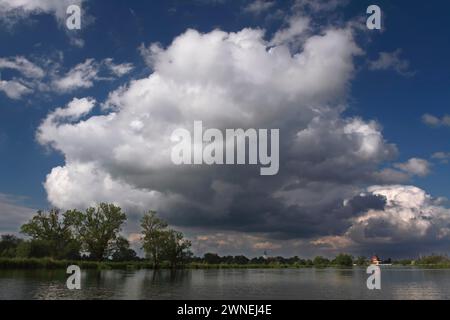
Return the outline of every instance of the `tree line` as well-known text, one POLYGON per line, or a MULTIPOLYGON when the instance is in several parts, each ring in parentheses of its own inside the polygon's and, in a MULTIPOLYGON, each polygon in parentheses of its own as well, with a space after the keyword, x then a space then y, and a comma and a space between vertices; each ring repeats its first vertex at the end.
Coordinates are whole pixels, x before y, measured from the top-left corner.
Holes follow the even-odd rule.
POLYGON ((320 256, 313 259, 303 259, 297 256, 287 258, 279 256, 275 257, 262 257, 248 258, 242 255, 234 256, 220 256, 214 253, 206 253, 202 258, 198 257, 194 257, 190 260, 195 263, 202 263, 210 265, 269 265, 274 266, 279 265, 305 267, 327 267, 336 266, 349 267, 355 264, 362 265, 368 264, 368 259, 362 257, 355 259, 350 254, 339 254, 334 259, 330 259, 320 256))
MULTIPOLYGON (((84 211, 70 210, 63 212, 57 209, 53 209, 48 212, 38 211, 28 222, 21 226, 20 231, 28 239, 22 239, 12 235, 2 235, 0 242, 0 258, 51 258, 57 260, 76 260, 99 261, 129 262, 142 260, 130 246, 129 241, 121 235, 122 227, 128 218, 119 206, 103 203, 95 207, 90 207, 84 211)), ((339 254, 333 260, 320 256, 310 259, 275 257, 258 257, 250 259, 243 255, 233 256, 220 256, 214 253, 207 253, 202 257, 194 257, 191 251, 191 242, 185 239, 182 233, 173 229, 153 211, 148 211, 142 218, 140 222, 141 230, 141 247, 145 254, 145 260, 150 261, 154 268, 159 268, 163 264, 174 268, 187 263, 213 265, 276 265, 305 267, 354 266, 354 264, 364 266, 370 263, 366 257, 354 257, 347 254, 339 254)))
MULTIPOLYGON (((24 240, 12 235, 3 235, 0 242, 0 257, 7 258, 52 258, 58 260, 124 261, 133 261, 140 260, 134 250, 130 248, 130 242, 120 234, 127 217, 120 207, 110 204, 102 203, 95 207, 90 207, 84 211, 70 210, 62 212, 56 208, 48 212, 38 211, 28 222, 21 226, 20 232, 30 239, 24 240)), ((141 244, 147 259, 153 262, 153 267, 158 268, 162 262, 167 262, 171 267, 175 267, 186 262, 188 258, 192 256, 190 249, 191 243, 185 239, 182 233, 169 228, 167 223, 158 217, 155 211, 150 211, 144 215, 141 221, 141 244)))

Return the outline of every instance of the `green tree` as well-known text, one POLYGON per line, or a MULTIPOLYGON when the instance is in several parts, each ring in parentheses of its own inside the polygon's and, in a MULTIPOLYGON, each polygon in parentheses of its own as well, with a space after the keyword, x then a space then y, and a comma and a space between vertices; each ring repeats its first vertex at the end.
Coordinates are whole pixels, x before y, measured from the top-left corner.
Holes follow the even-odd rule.
POLYGON ((101 203, 96 207, 87 208, 85 212, 74 210, 67 212, 68 219, 77 237, 83 246, 83 249, 89 253, 89 257, 93 260, 102 260, 110 257, 116 247, 116 243, 123 224, 126 220, 126 214, 122 212, 121 208, 112 204, 101 203))
POLYGON ((20 239, 13 235, 3 235, 1 236, 0 245, 0 257, 11 258, 12 258, 16 257, 17 253, 16 254, 17 248, 23 240, 20 239))
MULTIPOLYGON (((217 254, 213 253, 206 253, 203 258, 204 262, 207 264, 220 264, 222 261, 221 257, 217 254)), ((232 263, 234 259, 233 257, 230 263, 232 263)))
POLYGON ((368 260, 367 258, 363 256, 359 256, 355 261, 355 264, 359 266, 364 266, 368 264, 368 260))
POLYGON ((433 254, 429 256, 421 257, 417 262, 417 264, 422 265, 435 265, 444 264, 449 262, 449 258, 445 256, 433 254))
POLYGON ((174 230, 168 230, 165 234, 164 238, 165 238, 163 249, 163 255, 164 259, 168 261, 172 269, 180 265, 184 264, 192 255, 192 253, 190 250, 191 242, 185 239, 182 233, 174 230))
POLYGON ((348 267, 354 266, 353 265, 353 258, 351 255, 345 254, 340 254, 334 259, 333 264, 337 266, 348 267))
MULTIPOLYGON (((59 210, 54 209, 47 213, 40 211, 27 223, 21 226, 21 232, 31 237, 32 239, 30 246, 34 244, 38 253, 34 253, 39 256, 56 258, 58 259, 78 256, 80 249, 80 243, 76 240, 72 231, 71 224, 66 214, 61 215, 59 210)), ((30 254, 33 254, 33 250, 30 249, 30 254)))
POLYGON ((238 256, 235 256, 233 259, 234 263, 241 265, 243 265, 248 264, 250 260, 246 257, 242 255, 238 256))
POLYGON ((19 258, 30 258, 31 248, 30 241, 22 241, 18 246, 16 250, 16 257, 19 258))
POLYGON ((313 263, 315 267, 327 267, 330 263, 329 259, 325 258, 321 256, 318 256, 314 258, 313 263))
POLYGON ((130 244, 128 240, 122 237, 119 237, 116 242, 116 247, 113 254, 112 255, 112 260, 115 261, 133 261, 137 259, 137 255, 135 251, 134 250, 130 248, 130 244))
POLYGON ((145 252, 147 257, 152 261, 154 268, 158 268, 160 265, 164 256, 164 250, 165 245, 168 240, 168 229, 167 231, 168 224, 164 221, 158 217, 155 211, 150 211, 145 214, 141 221, 142 234, 143 238, 143 248, 145 252))

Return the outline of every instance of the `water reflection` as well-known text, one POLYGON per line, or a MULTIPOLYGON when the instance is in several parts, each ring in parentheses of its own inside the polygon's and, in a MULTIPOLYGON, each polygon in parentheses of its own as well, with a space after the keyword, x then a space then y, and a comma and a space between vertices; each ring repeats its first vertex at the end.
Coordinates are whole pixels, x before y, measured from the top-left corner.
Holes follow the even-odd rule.
POLYGON ((83 271, 82 276, 82 291, 69 291, 65 284, 67 276, 63 270, 36 271, 0 271, 0 299, 173 299, 252 299, 261 300, 284 299, 450 299, 450 270, 425 270, 409 268, 390 268, 382 270, 382 291, 369 291, 366 286, 367 275, 364 268, 352 269, 321 269, 225 270, 179 270, 175 271, 165 270, 154 271, 150 270, 122 271, 113 270, 97 271, 83 271))

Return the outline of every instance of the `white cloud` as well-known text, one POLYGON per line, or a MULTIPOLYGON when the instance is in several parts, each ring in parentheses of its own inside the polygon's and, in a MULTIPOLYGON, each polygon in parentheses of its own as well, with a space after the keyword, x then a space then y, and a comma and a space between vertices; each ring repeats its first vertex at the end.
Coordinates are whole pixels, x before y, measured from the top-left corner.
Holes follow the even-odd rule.
POLYGON ((0 80, 0 91, 3 91, 6 95, 7 96, 12 99, 17 100, 21 99, 24 96, 31 93, 33 91, 32 90, 20 82, 15 80, 8 81, 2 80, 0 80))
MULTIPOLYGON (((293 54, 287 45, 270 46, 262 30, 246 29, 232 34, 217 30, 204 34, 190 29, 175 39, 169 47, 154 46, 150 53, 153 72, 149 77, 132 81, 128 85, 111 92, 99 115, 85 116, 83 120, 63 119, 55 117, 61 110, 49 115, 38 130, 38 139, 42 145, 50 145, 65 156, 65 164, 52 170, 46 179, 45 186, 51 204, 63 208, 83 207, 99 201, 111 201, 140 213, 149 209, 156 209, 173 224, 180 226, 207 226, 252 232, 266 232, 293 237, 309 237, 344 228, 338 215, 329 215, 330 211, 339 210, 343 197, 349 197, 357 191, 353 184, 378 181, 376 173, 380 164, 395 155, 395 147, 386 143, 377 124, 360 119, 343 117, 349 84, 354 72, 353 58, 361 53, 349 29, 332 28, 305 38, 301 49, 293 54), (195 120, 202 120, 208 128, 281 128, 282 167, 278 176, 262 181, 254 167, 176 167, 169 161, 172 145, 170 138, 174 128, 190 128, 195 120)), ((272 242, 264 238, 259 243, 272 242)), ((130 225, 138 221, 131 219, 130 225)))
POLYGON ((44 70, 24 57, 20 56, 14 56, 16 57, 4 58, 0 58, 0 70, 7 69, 15 71, 19 73, 20 77, 15 77, 9 80, 2 80, 0 75, 0 91, 4 92, 9 99, 19 100, 24 96, 33 93, 33 83, 39 83, 41 79, 45 76, 44 70))
POLYGON ((104 60, 104 63, 109 70, 116 76, 121 77, 131 72, 134 68, 134 66, 130 63, 115 64, 112 58, 108 58, 104 60))
POLYGON ((320 237, 310 243, 315 246, 329 249, 334 252, 339 252, 343 250, 366 253, 381 252, 400 255, 418 254, 425 248, 445 248, 450 241, 450 209, 442 206, 439 199, 434 199, 423 190, 413 186, 397 185, 389 186, 372 186, 367 189, 368 193, 385 198, 386 203, 382 210, 373 209, 363 212, 351 219, 350 227, 341 235, 320 237))
POLYGON ((85 44, 85 41, 83 39, 72 36, 71 38, 70 36, 70 41, 71 45, 72 45, 79 48, 83 48, 85 44))
POLYGON ((353 224, 348 233, 355 241, 364 241, 374 238, 382 242, 387 241, 403 241, 413 239, 425 239, 430 236, 436 240, 443 238, 448 238, 450 234, 449 224, 450 220, 450 210, 441 206, 429 195, 424 190, 411 186, 377 186, 371 187, 367 190, 374 194, 382 196, 386 198, 386 208, 382 211, 372 210, 355 219, 353 224))
POLYGON ((0 58, 0 70, 5 69, 10 69, 15 70, 19 72, 24 76, 28 78, 44 78, 45 74, 44 70, 40 67, 31 62, 23 56, 17 56, 12 58, 0 58))
POLYGON ((430 163, 426 160, 417 158, 413 158, 404 163, 400 163, 394 164, 394 167, 403 171, 409 174, 418 176, 422 177, 427 176, 430 172, 430 163))
POLYGON ((57 91, 64 93, 70 92, 82 88, 91 88, 94 84, 94 80, 96 80, 98 76, 98 67, 96 64, 94 59, 87 59, 86 61, 77 65, 68 72, 63 76, 53 81, 53 85, 57 91))
POLYGON ((253 14, 258 15, 270 9, 275 5, 275 1, 261 0, 254 0, 254 1, 248 4, 244 9, 245 12, 248 12, 253 14))
POLYGON ((51 14, 55 16, 57 20, 61 23, 66 20, 66 11, 69 5, 81 5, 84 0, 0 0, 0 19, 15 20, 37 14, 51 14))
POLYGON ((309 30, 310 19, 306 17, 302 16, 293 16, 287 19, 287 27, 276 32, 273 37, 271 41, 272 45, 288 44, 293 43, 299 43, 302 37, 306 37, 305 32, 309 30))
POLYGON ((47 191, 49 201, 62 207, 67 208, 82 208, 104 202, 113 203, 128 208, 137 208, 142 209, 147 207, 152 203, 157 209, 158 191, 147 192, 139 189, 127 183, 116 179, 106 172, 102 170, 94 163, 85 163, 69 162, 63 167, 55 167, 48 176, 44 186, 47 191))
POLYGON ((159 53, 164 52, 159 43, 153 43, 148 46, 148 47, 144 44, 142 43, 138 48, 138 50, 148 67, 153 68, 156 61, 155 60, 159 53))
POLYGON ((450 152, 437 152, 432 155, 432 159, 436 159, 440 161, 441 163, 445 164, 449 163, 450 157, 450 152))
POLYGON ((339 7, 346 6, 349 2, 349 0, 295 0, 293 7, 296 10, 305 11, 303 10, 307 9, 315 13, 322 12, 329 12, 335 10, 339 7))
POLYGON ((430 114, 424 114, 422 117, 422 119, 423 123, 429 126, 433 127, 450 126, 450 115, 445 115, 441 118, 438 117, 430 114))
POLYGON ((66 108, 60 108, 56 109, 53 113, 51 113, 47 119, 52 124, 58 120, 70 120, 74 121, 87 114, 94 108, 96 102, 93 98, 88 98, 78 99, 76 98, 70 102, 66 108))
POLYGON ((369 62, 369 70, 388 70, 392 69, 399 74, 405 76, 412 76, 416 73, 410 70, 410 65, 409 61, 401 58, 402 50, 398 49, 392 52, 380 52, 378 59, 369 62))
POLYGON ((61 69, 62 61, 56 62, 45 60, 40 61, 42 67, 21 56, 16 56, 7 58, 0 58, 0 71, 3 69, 10 69, 18 72, 19 76, 6 80, 0 80, 0 91, 3 91, 10 99, 20 99, 27 95, 38 92, 55 92, 61 94, 71 93, 80 89, 87 89, 93 87, 96 82, 101 81, 110 81, 124 76, 132 71, 134 67, 131 63, 126 63, 116 64, 111 57, 104 59, 99 62, 93 59, 88 59, 72 68, 65 73, 61 75, 61 69))
POLYGON ((85 89, 93 87, 95 82, 100 81, 109 81, 123 76, 130 72, 133 68, 132 63, 115 64, 112 58, 107 58, 99 62, 98 62, 93 59, 86 59, 84 62, 77 65, 68 71, 65 75, 61 76, 55 75, 52 84, 53 89, 60 93, 69 93, 79 89, 85 89))
POLYGON ((31 17, 45 14, 54 16, 60 28, 66 32, 70 44, 76 47, 80 48, 84 47, 84 41, 79 30, 68 30, 66 26, 66 21, 69 16, 67 12, 68 7, 72 5, 80 6, 81 10, 82 27, 83 29, 94 21, 93 17, 88 15, 83 9, 83 4, 88 0, 0 0, 0 25, 7 28, 9 30, 13 30, 17 23, 25 21, 29 21, 31 17))

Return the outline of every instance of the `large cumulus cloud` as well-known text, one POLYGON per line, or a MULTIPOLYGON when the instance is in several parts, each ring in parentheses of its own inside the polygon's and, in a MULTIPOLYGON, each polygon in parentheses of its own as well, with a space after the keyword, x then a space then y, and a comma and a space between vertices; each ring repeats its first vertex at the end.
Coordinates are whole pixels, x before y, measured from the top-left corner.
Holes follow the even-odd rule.
MULTIPOLYGON (((355 72, 355 57, 363 53, 356 43, 353 31, 348 28, 330 28, 315 34, 306 26, 301 37, 295 32, 296 46, 291 46, 292 39, 267 39, 263 30, 247 29, 230 33, 218 30, 203 34, 191 29, 178 36, 167 49, 155 44, 141 49, 153 71, 147 78, 135 80, 111 93, 107 101, 100 103, 91 98, 77 99, 50 114, 40 127, 37 134, 38 141, 59 151, 65 156, 65 165, 52 169, 45 183, 50 203, 61 208, 84 207, 100 201, 116 202, 137 215, 146 209, 156 209, 173 224, 186 228, 197 228, 259 234, 278 241, 284 239, 322 239, 339 236, 355 226, 354 219, 370 210, 382 210, 386 200, 375 192, 362 196, 359 191, 369 185, 397 182, 406 177, 393 169, 388 169, 397 175, 380 170, 382 164, 396 157, 396 147, 385 141, 378 123, 360 118, 344 116, 351 81, 355 72), (202 120, 205 127, 222 129, 233 128, 280 129, 280 173, 272 177, 261 177, 256 166, 174 166, 170 160, 172 131, 179 128, 191 130, 195 120, 202 120)), ((258 243, 271 243, 258 238, 258 243)))
POLYGON ((341 236, 333 237, 324 237, 314 240, 313 244, 320 247, 342 250, 358 248, 363 251, 380 252, 397 256, 406 256, 411 253, 418 254, 422 253, 427 254, 431 248, 438 252, 446 252, 445 248, 450 242, 450 210, 444 206, 445 199, 434 198, 418 187, 401 185, 388 185, 386 186, 372 186, 368 188, 364 196, 375 196, 384 199, 385 203, 383 207, 364 210, 358 215, 351 219, 351 225, 341 236))

